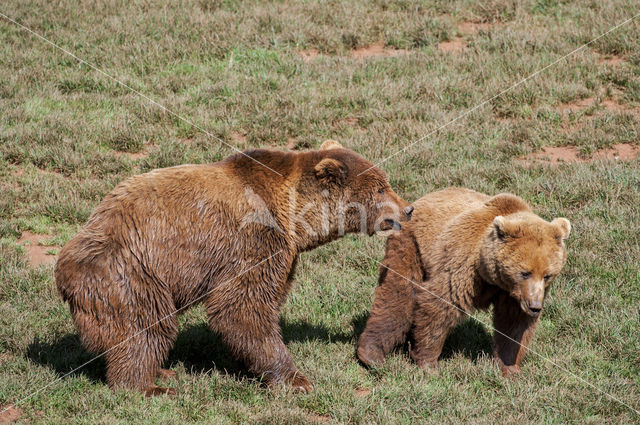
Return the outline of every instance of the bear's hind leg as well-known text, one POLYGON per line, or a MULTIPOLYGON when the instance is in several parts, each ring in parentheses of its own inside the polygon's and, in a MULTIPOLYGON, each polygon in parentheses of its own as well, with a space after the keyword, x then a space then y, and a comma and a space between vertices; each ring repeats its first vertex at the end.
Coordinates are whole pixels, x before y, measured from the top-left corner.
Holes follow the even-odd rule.
POLYGON ((106 354, 107 368, 106 376, 108 385, 112 388, 121 387, 140 390, 147 396, 166 394, 172 395, 176 393, 174 388, 165 388, 156 386, 154 382, 156 377, 162 373, 161 365, 166 358, 175 338, 177 326, 174 316, 152 326, 148 329, 132 331, 132 335, 110 349, 106 354))
POLYGON ((220 297, 213 293, 207 303, 210 326, 213 330, 220 333, 236 359, 240 360, 246 365, 250 372, 261 378, 270 386, 282 384, 286 384, 304 392, 310 392, 313 387, 306 377, 298 371, 288 350, 284 344, 278 322, 277 303, 266 303, 264 299, 258 299, 252 300, 248 293, 243 294, 238 302, 233 302, 233 297, 228 294, 224 297, 220 297))
POLYGON ((411 236, 407 232, 391 236, 388 240, 385 257, 380 268, 379 285, 375 292, 374 300, 365 329, 359 338, 357 346, 357 356, 364 365, 371 366, 383 363, 386 355, 396 346, 405 342, 411 326, 414 307, 413 284, 422 282, 422 272, 417 250, 411 236))

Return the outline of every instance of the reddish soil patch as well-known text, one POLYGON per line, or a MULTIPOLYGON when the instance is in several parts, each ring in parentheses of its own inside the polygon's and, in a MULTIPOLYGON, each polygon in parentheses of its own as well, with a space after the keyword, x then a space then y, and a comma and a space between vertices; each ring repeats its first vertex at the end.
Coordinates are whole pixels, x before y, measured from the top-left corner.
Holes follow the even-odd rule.
POLYGON ((462 52, 466 47, 466 43, 462 39, 462 37, 457 37, 452 40, 439 43, 438 47, 440 51, 448 53, 457 54, 462 52))
POLYGON ((43 246, 38 244, 43 240, 49 236, 37 234, 28 231, 24 231, 17 242, 27 250, 28 259, 30 264, 35 267, 42 265, 49 265, 55 263, 57 256, 47 253, 53 249, 58 249, 61 247, 55 246, 43 246))
POLYGON ((620 104, 613 100, 609 99, 605 99, 599 104, 603 107, 608 110, 619 112, 630 110, 626 105, 624 105, 620 104))
POLYGON ((146 149, 139 152, 131 153, 132 152, 117 151, 115 152, 117 156, 124 156, 128 157, 131 161, 135 161, 148 157, 149 153, 146 149))
POLYGON ((142 152, 133 153, 129 153, 129 158, 133 161, 148 157, 148 152, 140 151, 142 152))
POLYGON ((327 415, 321 415, 313 413, 309 414, 309 415, 311 422, 316 423, 325 423, 330 421, 331 417, 327 415))
POLYGON ((352 127, 354 127, 358 125, 358 121, 357 117, 356 117, 350 116, 352 117, 347 117, 344 121, 346 124, 352 127))
MULTIPOLYGON (((22 188, 18 182, 0 181, 0 191, 6 191, 21 192, 22 188)), ((16 167, 11 171, 13 176, 18 178, 24 175, 24 171, 20 168, 16 167)))
POLYGON ((596 100, 595 96, 586 98, 559 105, 557 107, 560 112, 576 112, 584 109, 591 106, 595 105, 596 100))
POLYGON ((379 42, 369 46, 356 49, 352 51, 351 55, 355 58, 360 59, 364 59, 374 57, 394 57, 408 54, 410 51, 403 49, 397 49, 389 48, 385 47, 383 42, 379 42))
POLYGON ((615 112, 636 111, 636 109, 631 108, 626 105, 618 103, 616 100, 608 98, 599 101, 594 96, 564 104, 561 104, 557 107, 559 111, 564 113, 571 112, 577 112, 592 106, 600 106, 607 110, 615 112))
POLYGON ((555 165, 562 163, 588 163, 605 160, 614 161, 632 161, 640 157, 640 147, 627 143, 625 144, 617 144, 610 148, 605 148, 598 151, 589 158, 584 158, 580 156, 577 148, 573 146, 557 147, 543 147, 542 152, 534 153, 518 160, 527 166, 536 163, 545 163, 555 165))
POLYGON ((493 25, 489 23, 473 22, 469 21, 464 21, 458 25, 458 31, 463 34, 467 35, 471 35, 476 34, 480 31, 485 31, 489 30, 493 25))
POLYGON ((371 390, 366 388, 359 387, 354 390, 354 393, 357 398, 363 398, 367 396, 371 393, 371 390))
POLYGON ((295 150, 297 146, 296 143, 295 139, 292 137, 290 137, 289 136, 287 146, 286 144, 287 149, 291 150, 295 150))
POLYGON ((640 155, 640 147, 629 143, 625 143, 621 144, 615 144, 612 148, 602 149, 596 152, 592 157, 593 160, 604 160, 627 161, 632 161, 637 159, 640 155))
POLYGON ((625 62, 625 60, 619 56, 615 55, 610 55, 612 56, 604 56, 599 59, 599 63, 614 66, 616 66, 620 64, 625 62))
MULTIPOLYGON (((369 46, 358 48, 351 51, 351 57, 358 59, 365 59, 375 57, 395 57, 410 54, 411 52, 405 49, 397 49, 386 47, 383 42, 378 42, 369 46)), ((309 62, 323 55, 316 49, 310 49, 308 50, 298 52, 304 62, 309 62)))
POLYGON ((316 49, 310 49, 306 51, 302 51, 298 52, 302 58, 304 62, 308 62, 316 58, 321 56, 321 53, 316 49))
POLYGON ((237 131, 235 131, 231 133, 231 139, 237 144, 245 145, 247 143, 248 139, 246 133, 241 132, 237 131))
POLYGON ((13 406, 0 406, 0 424, 9 424, 14 422, 18 420, 22 417, 22 410, 13 406))
POLYGON ((527 160, 548 162, 554 164, 562 162, 572 163, 585 162, 585 160, 580 158, 578 149, 573 146, 567 146, 563 147, 543 147, 542 152, 534 153, 526 157, 527 160))

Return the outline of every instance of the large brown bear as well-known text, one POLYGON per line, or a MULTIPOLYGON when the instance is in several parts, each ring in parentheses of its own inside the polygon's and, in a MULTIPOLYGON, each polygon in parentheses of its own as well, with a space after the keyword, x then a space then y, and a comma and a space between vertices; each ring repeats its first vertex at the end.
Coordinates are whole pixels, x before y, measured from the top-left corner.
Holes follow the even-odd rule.
POLYGON ((384 173, 359 155, 330 140, 322 150, 296 153, 265 150, 246 151, 210 165, 187 165, 157 170, 130 178, 117 186, 97 207, 82 230, 61 249, 55 272, 57 287, 63 299, 69 303, 71 313, 84 345, 93 352, 106 352, 108 385, 140 389, 149 395, 175 391, 154 386, 154 377, 171 372, 160 369, 177 335, 178 328, 176 312, 201 299, 205 304, 211 329, 220 333, 234 356, 269 384, 286 383, 305 391, 311 390, 311 384, 296 368, 282 339, 277 315, 290 288, 298 254, 340 237, 347 232, 367 232, 396 228, 409 219, 413 209, 393 192, 384 173))
POLYGON ((520 364, 536 327, 550 283, 563 267, 566 257, 564 241, 569 235, 571 227, 567 218, 557 218, 550 223, 535 215, 521 198, 508 194, 501 194, 493 197, 462 188, 451 188, 429 194, 416 201, 412 220, 399 232, 389 238, 372 309, 365 329, 358 342, 357 355, 365 365, 380 364, 393 347, 404 342, 410 334, 412 340, 411 355, 421 368, 436 364, 448 332, 468 313, 494 305, 494 354, 504 375, 520 372, 520 364))

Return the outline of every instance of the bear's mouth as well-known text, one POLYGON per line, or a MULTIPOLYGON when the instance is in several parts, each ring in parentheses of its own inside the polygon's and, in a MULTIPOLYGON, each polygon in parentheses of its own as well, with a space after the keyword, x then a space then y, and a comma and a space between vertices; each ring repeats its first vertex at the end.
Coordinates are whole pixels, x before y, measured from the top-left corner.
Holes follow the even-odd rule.
POLYGON ((534 318, 536 318, 540 315, 542 308, 535 308, 529 307, 528 303, 525 301, 521 301, 520 305, 522 310, 528 315, 534 318))

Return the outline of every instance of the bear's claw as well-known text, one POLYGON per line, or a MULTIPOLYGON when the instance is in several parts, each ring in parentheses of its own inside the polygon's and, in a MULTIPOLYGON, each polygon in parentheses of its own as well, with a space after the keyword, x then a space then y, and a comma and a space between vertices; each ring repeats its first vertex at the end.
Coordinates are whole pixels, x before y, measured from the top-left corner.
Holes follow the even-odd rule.
POLYGON ((178 393, 177 392, 175 388, 168 388, 156 386, 154 386, 147 388, 144 392, 146 397, 150 397, 157 396, 161 395, 174 396, 178 393))
POLYGON ((289 384, 294 390, 303 392, 304 393, 309 393, 313 390, 313 386, 310 382, 305 376, 298 372, 289 380, 289 384))
POLYGON ((500 365, 500 369, 503 377, 508 377, 517 375, 521 373, 521 368, 517 365, 509 365, 511 366, 504 365, 500 365))
POLYGON ((178 373, 174 371, 169 369, 161 369, 163 368, 159 369, 158 370, 156 374, 157 378, 162 379, 171 379, 176 377, 178 373))
POLYGON ((382 365, 385 361, 384 354, 380 349, 371 345, 367 345, 363 344, 358 347, 357 351, 357 355, 361 362, 367 367, 378 366, 382 365))

